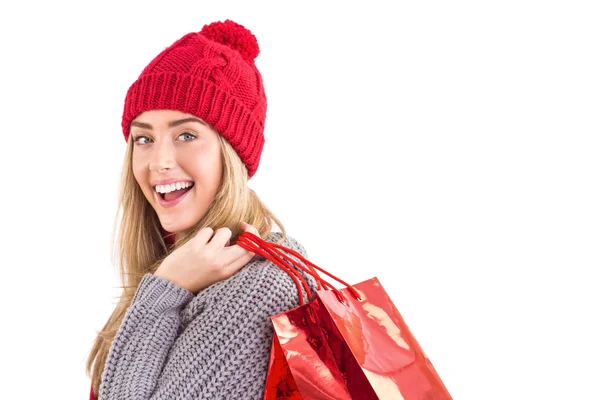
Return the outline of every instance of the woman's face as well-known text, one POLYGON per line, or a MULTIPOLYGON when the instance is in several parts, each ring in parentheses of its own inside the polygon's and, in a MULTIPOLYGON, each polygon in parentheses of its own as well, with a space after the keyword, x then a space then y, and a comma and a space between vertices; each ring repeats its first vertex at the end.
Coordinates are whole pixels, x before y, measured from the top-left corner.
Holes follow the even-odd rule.
POLYGON ((173 110, 153 110, 142 113, 131 123, 130 134, 134 144, 132 163, 134 176, 145 196, 156 212, 163 228, 169 232, 179 232, 196 224, 206 213, 220 185, 222 176, 222 166, 221 151, 217 132, 193 115, 173 110), (162 194, 158 192, 171 192, 162 194))

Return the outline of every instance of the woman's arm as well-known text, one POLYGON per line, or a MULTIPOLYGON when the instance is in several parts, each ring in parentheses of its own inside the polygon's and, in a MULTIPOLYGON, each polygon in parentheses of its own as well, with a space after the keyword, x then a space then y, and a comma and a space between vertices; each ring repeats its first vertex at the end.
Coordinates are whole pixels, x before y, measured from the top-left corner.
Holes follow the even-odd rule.
POLYGON ((195 297, 191 292, 167 280, 148 273, 142 279, 137 289, 131 304, 115 337, 109 352, 102 377, 102 381, 99 393, 99 400, 118 399, 149 399, 155 385, 169 350, 175 339, 180 318, 179 314, 182 307, 195 297))
MULTIPOLYGON (((142 294, 131 314, 126 316, 126 325, 120 329, 111 348, 102 383, 99 400, 118 399, 182 399, 262 399, 269 359, 273 329, 270 317, 298 306, 297 290, 293 282, 286 273, 268 261, 257 257, 233 277, 215 284, 199 293, 184 313, 182 321, 176 313, 187 300, 186 291, 177 291, 178 285, 145 277, 146 284, 166 285, 161 289, 183 296, 173 301, 158 300, 173 297, 142 294)), ((305 250, 294 241, 292 248, 304 254, 305 250)))

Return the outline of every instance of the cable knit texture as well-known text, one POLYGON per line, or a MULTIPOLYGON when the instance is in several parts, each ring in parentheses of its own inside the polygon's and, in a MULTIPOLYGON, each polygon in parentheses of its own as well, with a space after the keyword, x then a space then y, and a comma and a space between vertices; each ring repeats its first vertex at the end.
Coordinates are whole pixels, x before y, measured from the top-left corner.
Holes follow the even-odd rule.
MULTIPOLYGON (((262 256, 256 256, 232 278, 213 284, 196 295, 169 281, 150 274, 144 276, 111 346, 102 377, 99 400, 194 399, 262 399, 264 390, 273 333, 270 317, 298 306, 299 302, 296 286, 288 274, 262 256)), ((282 244, 297 251, 307 258, 306 250, 294 239, 288 236, 282 244)), ((272 232, 265 240, 276 243, 282 236, 280 232, 272 232)), ((307 278, 312 291, 317 290, 313 278, 307 278)))
POLYGON ((197 116, 210 124, 231 144, 247 167, 249 178, 254 175, 258 167, 265 140, 263 135, 266 116, 267 102, 262 77, 253 61, 259 55, 259 46, 256 38, 248 29, 230 20, 205 25, 200 32, 188 33, 164 50, 149 63, 128 90, 125 101, 122 119, 123 136, 128 140, 131 122, 144 111, 161 109, 176 110, 197 116))

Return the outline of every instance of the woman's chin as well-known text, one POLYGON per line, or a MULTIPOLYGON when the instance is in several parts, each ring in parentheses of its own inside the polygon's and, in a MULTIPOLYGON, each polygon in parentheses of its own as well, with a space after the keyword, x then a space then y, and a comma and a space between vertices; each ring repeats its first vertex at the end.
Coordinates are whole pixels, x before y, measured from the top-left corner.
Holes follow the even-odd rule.
POLYGON ((168 232, 173 233, 178 233, 190 228, 194 225, 194 221, 188 221, 165 219, 160 219, 159 217, 162 228, 168 232))

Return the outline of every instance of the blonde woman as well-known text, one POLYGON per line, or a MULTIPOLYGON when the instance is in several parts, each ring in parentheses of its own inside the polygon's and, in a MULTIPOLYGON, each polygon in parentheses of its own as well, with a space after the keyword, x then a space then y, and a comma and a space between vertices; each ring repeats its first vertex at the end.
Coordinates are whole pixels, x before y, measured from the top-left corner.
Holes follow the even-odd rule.
MULTIPOLYGON (((249 231, 270 241, 281 243, 307 256, 304 248, 285 233, 284 227, 246 184, 257 170, 264 142, 263 132, 266 113, 266 99, 261 76, 253 61, 260 51, 256 39, 244 26, 228 20, 205 25, 201 31, 185 35, 154 58, 127 92, 122 121, 127 148, 122 177, 118 250, 123 290, 120 301, 97 337, 89 356, 86 370, 92 381, 90 398, 102 400, 119 399, 262 399, 273 333, 269 317, 298 306, 299 300, 294 282, 284 271, 270 262, 234 244, 242 231, 249 231), (274 222, 282 233, 271 231, 274 222)), ((314 281, 307 277, 314 291, 314 281)))

